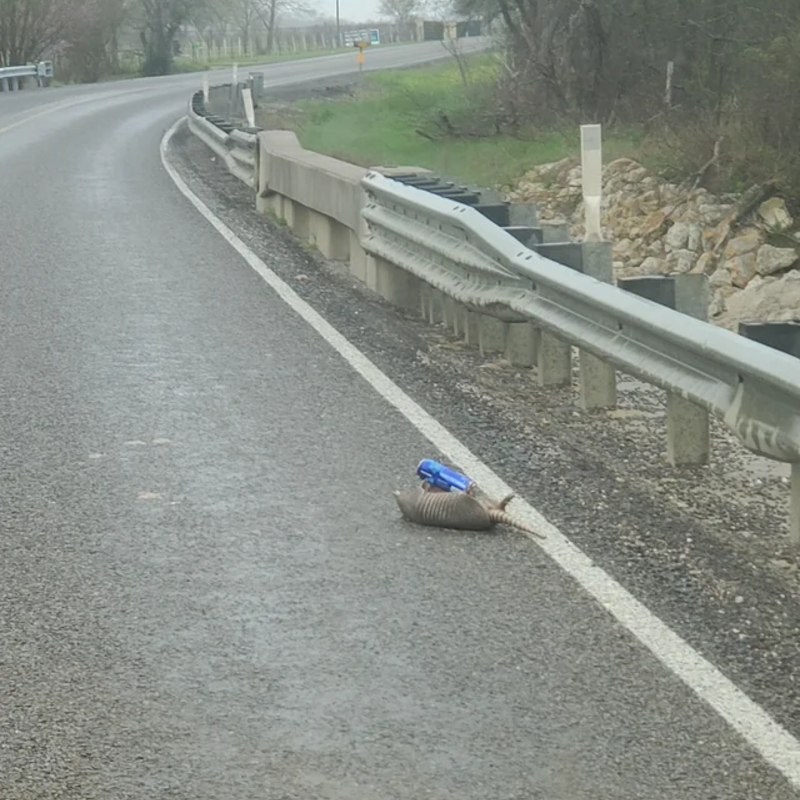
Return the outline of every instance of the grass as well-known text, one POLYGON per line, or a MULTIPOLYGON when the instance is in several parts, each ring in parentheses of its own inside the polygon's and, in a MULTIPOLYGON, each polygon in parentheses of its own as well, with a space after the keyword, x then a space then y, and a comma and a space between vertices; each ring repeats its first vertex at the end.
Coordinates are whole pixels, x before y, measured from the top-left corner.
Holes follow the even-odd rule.
MULTIPOLYGON (((496 79, 496 63, 490 54, 480 54, 466 59, 468 80, 465 86, 455 61, 424 67, 363 75, 357 96, 331 100, 302 100, 297 103, 303 114, 287 117, 288 126, 295 130, 303 147, 363 166, 416 166, 430 169, 440 176, 474 186, 504 186, 538 164, 555 161, 568 156, 579 156, 580 133, 578 127, 564 134, 531 127, 514 136, 505 134, 452 136, 444 135, 437 123, 442 111, 460 129, 468 131, 482 115, 478 110, 485 105, 496 79)), ((635 145, 635 131, 604 142, 605 161, 629 152, 635 145)))

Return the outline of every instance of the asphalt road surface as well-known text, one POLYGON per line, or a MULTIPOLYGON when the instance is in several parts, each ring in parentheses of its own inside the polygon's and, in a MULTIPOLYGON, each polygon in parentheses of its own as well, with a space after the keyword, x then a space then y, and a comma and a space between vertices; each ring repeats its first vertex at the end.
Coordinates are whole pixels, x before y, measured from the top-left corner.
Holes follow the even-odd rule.
MULTIPOLYGON (((417 460, 438 454, 409 421, 382 398, 238 256, 178 190, 159 160, 163 132, 183 114, 197 75, 89 87, 0 96, 0 399, 0 648, 0 798, 88 800, 416 799, 669 800, 797 797, 790 783, 527 538, 510 532, 488 535, 427 531, 401 522, 389 491, 413 484, 417 460)), ((350 55, 264 67, 267 83, 311 79, 351 68, 350 55)), ((439 46, 425 45, 368 54, 368 67, 394 66, 438 55, 439 46)))

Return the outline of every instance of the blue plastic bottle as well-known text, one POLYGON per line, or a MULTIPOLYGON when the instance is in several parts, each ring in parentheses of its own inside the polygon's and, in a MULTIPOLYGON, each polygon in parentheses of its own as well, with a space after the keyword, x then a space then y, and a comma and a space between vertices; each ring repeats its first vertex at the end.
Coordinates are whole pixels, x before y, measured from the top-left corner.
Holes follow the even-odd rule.
POLYGON ((469 477, 449 468, 434 460, 430 459, 423 459, 419 464, 417 468, 417 473, 420 478, 445 491, 449 491, 453 488, 463 491, 467 491, 474 482, 469 477))

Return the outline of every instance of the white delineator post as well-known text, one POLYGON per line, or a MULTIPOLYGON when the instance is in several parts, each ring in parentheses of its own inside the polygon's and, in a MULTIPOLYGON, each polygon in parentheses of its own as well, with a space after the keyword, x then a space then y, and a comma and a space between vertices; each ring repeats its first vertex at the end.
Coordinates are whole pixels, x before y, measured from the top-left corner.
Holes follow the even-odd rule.
MULTIPOLYGON (((583 272, 599 280, 612 283, 614 279, 610 244, 602 241, 601 216, 602 188, 602 164, 601 125, 581 125, 582 190, 585 212, 585 235, 583 245, 583 272)), ((579 348, 579 384, 581 405, 586 410, 613 408, 616 404, 616 373, 614 367, 592 354, 579 348)))
POLYGON ((209 78, 208 73, 204 73, 202 87, 204 100, 204 104, 208 105, 209 99, 209 78))
POLYGON ((582 189, 585 211, 585 242, 602 241, 601 222, 602 178, 602 161, 601 128, 599 124, 581 126, 582 189))
POLYGON ((250 88, 242 88, 242 95, 245 112, 248 125, 251 128, 255 128, 254 107, 250 88))

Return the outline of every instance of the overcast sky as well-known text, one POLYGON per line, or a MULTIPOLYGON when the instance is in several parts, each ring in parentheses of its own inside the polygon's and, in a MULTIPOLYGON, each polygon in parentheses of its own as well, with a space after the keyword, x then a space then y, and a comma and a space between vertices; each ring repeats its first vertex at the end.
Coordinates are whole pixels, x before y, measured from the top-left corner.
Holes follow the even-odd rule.
MULTIPOLYGON (((377 20, 379 0, 339 0, 340 4, 340 16, 344 19, 350 19, 358 22, 372 18, 377 20)), ((316 0, 314 4, 323 14, 330 14, 333 18, 336 8, 336 0, 316 0)))

